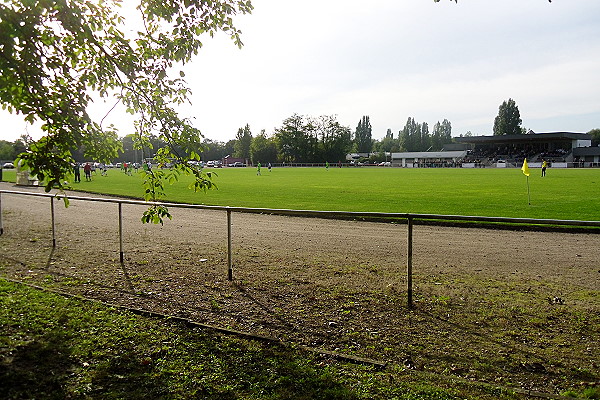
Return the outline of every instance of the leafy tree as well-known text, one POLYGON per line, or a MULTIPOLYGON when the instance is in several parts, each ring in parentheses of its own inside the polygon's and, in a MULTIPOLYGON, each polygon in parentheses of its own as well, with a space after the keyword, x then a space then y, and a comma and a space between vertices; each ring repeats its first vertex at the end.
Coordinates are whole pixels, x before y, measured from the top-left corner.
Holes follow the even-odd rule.
POLYGON ((15 152, 15 157, 16 157, 20 154, 28 149, 29 145, 32 141, 31 137, 25 134, 20 136, 21 137, 14 142, 13 143, 14 150, 15 152))
POLYGON ((359 122, 355 132, 355 144, 357 152, 364 153, 369 153, 372 149, 372 128, 369 116, 363 116, 359 122))
POLYGON ((421 125, 420 133, 419 138, 419 143, 418 148, 417 146, 418 151, 428 151, 431 147, 431 137, 429 133, 429 125, 425 122, 424 121, 421 125))
POLYGON ((27 149, 27 144, 30 140, 28 136, 24 135, 20 138, 13 142, 11 142, 4 140, 0 140, 0 160, 7 161, 12 161, 16 159, 18 155, 27 149))
POLYGON ((12 143, 4 140, 0 140, 0 160, 14 160, 15 156, 14 149, 14 147, 12 143))
POLYGON ((250 128, 248 124, 243 128, 239 128, 236 137, 236 141, 234 145, 234 153, 235 157, 246 159, 250 159, 250 148, 252 141, 252 136, 250 128))
POLYGON ((399 149, 398 145, 398 141, 394 139, 394 135, 391 129, 387 128, 386 136, 378 143, 377 149, 381 152, 391 152, 398 151, 399 149))
POLYGON ((223 155, 225 156, 234 154, 235 150, 235 144, 236 140, 234 139, 228 141, 224 144, 223 151, 223 155))
POLYGON ((227 146, 227 144, 223 142, 215 141, 209 139, 205 139, 202 143, 201 157, 203 161, 218 160, 223 158, 228 155, 233 153, 233 143, 231 149, 231 151, 227 146))
POLYGON ((500 105, 498 114, 495 119, 494 123, 493 132, 494 135, 509 135, 522 134, 521 124, 522 122, 518 107, 513 99, 509 99, 508 101, 505 101, 500 105))
POLYGON ((452 142, 451 127, 451 123, 445 118, 441 124, 439 121, 434 125, 434 127, 431 138, 431 146, 434 151, 440 151, 443 147, 443 145, 452 142))
MULTIPOLYGON (((190 120, 179 116, 174 107, 188 101, 189 90, 186 85, 183 71, 174 71, 175 67, 189 62, 202 46, 201 36, 206 33, 212 36, 220 30, 228 34, 238 46, 242 45, 239 31, 233 24, 233 15, 252 12, 251 0, 223 0, 205 1, 175 0, 168 1, 140 0, 137 6, 139 20, 126 21, 119 12, 121 0, 106 0, 99 2, 84 0, 5 0, 0 7, 0 101, 3 109, 22 115, 27 122, 41 121, 45 136, 30 146, 20 157, 32 171, 46 183, 46 190, 56 187, 63 189, 71 171, 72 149, 83 147, 86 155, 100 161, 107 162, 115 158, 121 147, 115 126, 105 126, 88 115, 88 106, 96 98, 113 98, 135 116, 140 147, 150 145, 148 138, 154 134, 167 145, 154 151, 158 162, 174 158, 185 161, 188 155, 196 156, 196 144, 200 142, 200 132, 190 124, 190 120)), ((186 162, 175 163, 176 170, 167 173, 154 168, 144 178, 146 200, 155 200, 164 195, 164 181, 176 179, 178 172, 191 173, 195 176, 194 190, 213 187, 210 175, 190 166, 186 162)), ((164 207, 154 206, 144 214, 143 222, 162 222, 162 217, 171 217, 164 207)))
POLYGON ((403 129, 399 133, 399 143, 401 151, 406 151, 410 152, 414 151, 418 151, 419 146, 420 142, 420 133, 421 129, 419 124, 411 117, 409 117, 403 129))
POLYGON ((276 162, 278 154, 277 151, 277 147, 274 138, 270 138, 266 136, 265 130, 262 130, 260 134, 253 138, 250 148, 251 158, 253 163, 260 162, 264 163, 269 162, 276 162))
POLYGON ((295 114, 283 121, 283 125, 275 130, 275 135, 277 146, 281 160, 285 162, 306 162, 307 160, 308 147, 306 141, 306 139, 309 135, 307 131, 309 127, 307 122, 304 117, 297 114, 295 114))
POLYGON ((338 122, 335 116, 328 116, 324 115, 316 118, 296 114, 284 120, 282 127, 276 129, 275 138, 280 160, 286 162, 312 162, 337 161, 345 159, 346 154, 352 149, 352 134, 350 128, 342 125, 338 122))
POLYGON ((597 129, 593 129, 588 132, 592 137, 592 145, 595 146, 599 145, 600 143, 600 129, 596 128, 597 129))
POLYGON ((346 154, 350 152, 352 147, 352 134, 350 128, 342 125, 338 122, 335 116, 323 116, 313 122, 320 137, 320 154, 316 155, 326 161, 336 161, 345 160, 346 154))

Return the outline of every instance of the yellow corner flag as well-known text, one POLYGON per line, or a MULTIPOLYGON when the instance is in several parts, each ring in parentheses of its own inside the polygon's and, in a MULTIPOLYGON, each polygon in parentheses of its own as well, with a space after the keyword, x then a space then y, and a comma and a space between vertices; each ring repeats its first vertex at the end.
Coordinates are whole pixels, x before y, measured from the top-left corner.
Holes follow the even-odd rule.
POLYGON ((524 175, 529 176, 530 176, 530 173, 528 165, 526 158, 525 157, 523 164, 522 168, 521 168, 524 175))

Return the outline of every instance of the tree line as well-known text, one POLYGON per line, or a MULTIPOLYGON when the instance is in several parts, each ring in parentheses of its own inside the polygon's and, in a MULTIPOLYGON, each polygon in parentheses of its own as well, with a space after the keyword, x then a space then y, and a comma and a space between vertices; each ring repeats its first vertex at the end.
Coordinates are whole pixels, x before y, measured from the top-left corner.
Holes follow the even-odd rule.
POLYGON ((235 139, 225 142, 204 140, 201 152, 203 160, 219 159, 229 155, 252 162, 303 163, 315 163, 344 161, 348 153, 375 154, 370 157, 374 160, 383 157, 377 153, 409 151, 441 150, 444 144, 452 142, 450 122, 446 119, 435 124, 430 134, 428 123, 417 123, 413 117, 409 118, 404 128, 395 135, 389 128, 385 137, 381 140, 373 139, 370 116, 362 116, 354 130, 340 123, 335 116, 324 115, 317 117, 295 114, 284 120, 280 126, 275 128, 272 134, 268 135, 264 129, 254 136, 248 124, 238 129, 235 139))
MULTIPOLYGON (((388 129, 385 136, 380 140, 372 138, 372 128, 369 115, 360 118, 355 129, 342 125, 335 116, 324 115, 316 117, 294 114, 284 120, 270 135, 264 129, 254 136, 248 124, 239 128, 234 139, 224 142, 204 138, 201 142, 196 144, 193 150, 202 161, 219 160, 227 156, 243 159, 251 163, 263 162, 282 163, 316 163, 345 161, 347 153, 369 154, 368 159, 373 162, 386 160, 386 152, 414 152, 439 151, 443 149, 444 145, 453 142, 451 122, 446 119, 436 122, 431 130, 428 123, 416 121, 413 117, 409 117, 401 130, 395 133, 388 129)), ((119 139, 120 149, 113 162, 130 162, 153 158, 158 150, 169 145, 156 135, 140 140, 139 134, 131 134, 119 139)), ((521 127, 521 119, 518 107, 512 98, 501 104, 494 122, 493 135, 526 134, 526 129, 521 127)), ((13 142, 0 140, 0 161, 11 161, 28 148, 31 138, 25 135, 13 142)), ((85 146, 70 149, 75 161, 93 161, 87 154, 85 146)), ((595 129, 589 132, 592 136, 593 145, 600 143, 600 130, 595 129)), ((173 150, 188 157, 189 146, 185 148, 175 146, 173 150)), ((467 132, 466 136, 471 136, 471 132, 467 132)))
POLYGON ((25 136, 23 136, 13 142, 11 142, 4 140, 0 140, 0 162, 11 162, 15 160, 18 156, 18 155, 27 150, 28 146, 28 138, 25 136))
MULTIPOLYGON (((427 123, 419 123, 412 117, 408 118, 404 128, 395 134, 389 129, 382 140, 372 139, 372 128, 369 116, 362 116, 354 130, 340 123, 335 116, 324 115, 317 117, 294 114, 284 120, 270 135, 264 129, 254 136, 248 124, 239 128, 235 138, 226 142, 216 141, 205 138, 192 150, 204 161, 221 159, 227 156, 244 159, 252 163, 260 162, 287 163, 316 163, 345 161, 347 153, 359 153, 363 154, 408 151, 441 150, 444 144, 452 142, 450 122, 446 119, 435 124, 431 133, 427 123)), ((154 157, 158 150, 169 145, 156 135, 141 140, 138 134, 129 134, 119 139, 120 149, 113 162, 132 162, 154 157)), ((0 140, 0 160, 13 160, 27 148, 27 138, 22 138, 12 143, 0 140)), ((84 145, 71 149, 74 161, 91 161, 84 145)), ((173 152, 188 156, 189 148, 173 146, 173 152)), ((379 160, 385 156, 373 155, 373 161, 379 160)))

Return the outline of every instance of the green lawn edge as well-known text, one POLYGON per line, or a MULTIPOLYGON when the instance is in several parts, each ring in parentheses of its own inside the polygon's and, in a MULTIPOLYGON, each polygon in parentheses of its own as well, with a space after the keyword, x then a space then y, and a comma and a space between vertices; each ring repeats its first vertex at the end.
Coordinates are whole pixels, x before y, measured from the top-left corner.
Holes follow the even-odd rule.
POLYGON ((390 366, 384 370, 368 366, 341 362, 328 357, 285 346, 221 334, 213 331, 190 327, 182 322, 139 315, 129 311, 78 298, 67 297, 0 278, 0 318, 2 329, 0 337, 0 398, 73 399, 196 399, 443 399, 513 399, 519 397, 509 391, 483 384, 458 381, 451 378, 420 375, 397 366, 390 366))
MULTIPOLYGON (((215 175, 213 179, 219 189, 197 192, 190 189, 191 177, 181 176, 175 184, 166 186, 167 197, 161 200, 169 202, 239 207, 305 210, 401 213, 571 220, 600 221, 600 169, 558 169, 548 171, 547 177, 538 176, 535 169, 528 179, 517 169, 481 169, 441 168, 419 169, 372 167, 360 168, 297 168, 285 167, 262 172, 259 177, 254 168, 224 168, 211 170, 215 175)), ((92 182, 72 183, 73 190, 142 199, 143 191, 140 174, 126 175, 117 169, 110 169, 107 176, 94 175, 92 182)), ((5 171, 4 180, 10 180, 15 171, 5 171)))

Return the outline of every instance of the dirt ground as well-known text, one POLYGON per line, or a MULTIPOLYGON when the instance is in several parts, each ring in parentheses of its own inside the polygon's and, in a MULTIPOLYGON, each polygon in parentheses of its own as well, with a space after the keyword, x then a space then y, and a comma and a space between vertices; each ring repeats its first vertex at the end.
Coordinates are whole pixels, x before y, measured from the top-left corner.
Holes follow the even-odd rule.
MULTIPOLYGON (((268 336, 308 346, 380 360, 403 368, 453 375, 494 384, 556 393, 568 388, 600 385, 600 234, 534 232, 416 225, 414 230, 413 267, 414 309, 407 309, 407 226, 402 224, 334 220, 232 213, 233 282, 227 279, 227 217, 224 211, 195 210, 172 208, 173 220, 161 225, 144 225, 139 221, 145 207, 123 204, 123 236, 124 264, 119 260, 118 205, 111 203, 72 200, 68 209, 55 200, 56 248, 52 247, 50 198, 5 194, 1 195, 3 234, 0 238, 0 275, 116 304, 185 317, 198 322, 268 336)), ((0 183, 0 189, 39 193, 41 189, 0 183)))

